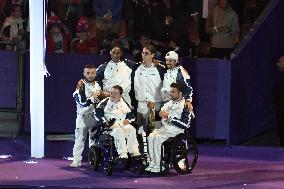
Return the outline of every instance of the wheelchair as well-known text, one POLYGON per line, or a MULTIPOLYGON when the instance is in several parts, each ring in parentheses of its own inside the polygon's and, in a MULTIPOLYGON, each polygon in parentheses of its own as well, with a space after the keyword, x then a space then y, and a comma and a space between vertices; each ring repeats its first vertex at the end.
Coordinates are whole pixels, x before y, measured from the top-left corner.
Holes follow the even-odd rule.
POLYGON ((186 174, 190 174, 194 168, 197 162, 198 158, 198 149, 197 144, 194 139, 189 133, 186 129, 185 132, 177 135, 177 136, 167 139, 162 145, 161 161, 160 166, 160 171, 162 175, 167 175, 169 172, 169 168, 174 167, 175 171, 182 175, 186 174))
MULTIPOLYGON (((161 152, 160 173, 163 177, 164 176, 168 175, 170 168, 174 168, 176 172, 183 175, 186 174, 190 174, 196 165, 197 164, 198 156, 198 147, 196 142, 193 137, 189 134, 189 128, 185 129, 183 133, 178 134, 177 136, 168 138, 162 145, 161 148, 161 152)), ((153 123, 155 115, 153 111, 150 110, 149 122, 147 136, 148 136, 153 128, 154 128, 153 123)), ((194 114, 192 112, 191 114, 191 118, 194 118, 194 114)), ((148 159, 150 158, 146 158, 144 159, 148 159)), ((146 164, 148 165, 148 161, 146 164)))
MULTIPOLYGON (((89 149, 88 157, 88 161, 91 168, 91 169, 96 170, 95 171, 99 169, 100 165, 103 166, 104 171, 107 176, 111 176, 113 171, 113 168, 119 163, 120 163, 114 142, 114 138, 110 134, 112 130, 109 126, 112 126, 115 121, 115 119, 113 119, 106 124, 98 125, 95 127, 94 132, 95 132, 93 138, 92 138, 94 141, 92 145, 89 149)), ((129 169, 130 166, 131 168, 131 164, 133 165, 137 172, 140 172, 142 169, 140 162, 140 159, 132 159, 128 153, 128 158, 125 163, 124 161, 123 163, 124 165, 124 169, 129 169)))

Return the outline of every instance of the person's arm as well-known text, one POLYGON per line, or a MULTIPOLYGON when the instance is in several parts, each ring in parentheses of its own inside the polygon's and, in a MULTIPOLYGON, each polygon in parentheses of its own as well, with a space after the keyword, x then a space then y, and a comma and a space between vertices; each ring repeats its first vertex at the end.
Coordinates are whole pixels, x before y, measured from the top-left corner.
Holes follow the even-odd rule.
POLYGON ((129 124, 134 121, 135 121, 135 116, 133 110, 133 108, 126 102, 125 102, 127 106, 128 112, 126 115, 125 120, 123 122, 124 125, 129 124))
POLYGON ((190 77, 187 71, 182 67, 181 67, 177 75, 177 77, 176 82, 184 86, 183 89, 183 97, 184 97, 186 101, 188 101, 192 102, 192 98, 193 90, 191 86, 191 84, 190 77))
POLYGON ((107 99, 102 100, 97 106, 94 111, 94 114, 93 115, 98 124, 100 125, 107 122, 107 121, 104 116, 104 110, 108 101, 109 98, 105 98, 107 99))
POLYGON ((234 44, 238 44, 240 39, 239 40, 240 31, 238 18, 237 14, 234 14, 233 16, 232 23, 232 27, 231 25, 232 30, 231 33, 232 31, 233 41, 234 39, 234 44))
POLYGON ((187 107, 183 108, 183 110, 181 114, 181 117, 179 118, 175 118, 177 117, 170 118, 170 123, 171 123, 176 127, 183 129, 189 128, 190 126, 191 114, 187 107))
POLYGON ((77 103, 84 107, 87 107, 94 103, 94 99, 93 97, 89 98, 86 97, 85 91, 85 87, 83 81, 84 80, 79 80, 77 85, 76 90, 73 94, 73 96, 76 102, 77 103))
POLYGON ((105 69, 107 65, 107 63, 105 63, 101 65, 96 69, 96 76, 95 80, 97 81, 100 86, 102 90, 104 90, 103 87, 103 82, 105 69))

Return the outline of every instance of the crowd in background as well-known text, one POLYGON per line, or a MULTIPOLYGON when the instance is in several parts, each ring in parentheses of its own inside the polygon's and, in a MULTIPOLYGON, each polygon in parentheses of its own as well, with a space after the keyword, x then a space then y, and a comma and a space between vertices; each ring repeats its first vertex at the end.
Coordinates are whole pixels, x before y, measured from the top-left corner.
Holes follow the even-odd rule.
MULTIPOLYGON (((212 56, 209 52, 209 48, 212 43, 212 30, 208 29, 208 20, 214 13, 215 8, 224 0, 49 0, 47 8, 48 17, 47 26, 47 53, 85 53, 102 54, 109 53, 110 45, 114 39, 118 39, 124 44, 124 53, 134 56, 139 62, 141 48, 144 43, 150 42, 155 45, 159 52, 158 56, 163 57, 166 52, 173 50, 177 52, 180 57, 201 57, 212 56)), ((27 43, 29 38, 28 7, 28 0, 0 0, 1 49, 11 50, 15 49, 15 42, 19 39, 24 39, 27 43)), ((242 37, 257 18, 269 0, 228 0, 229 4, 237 18, 237 24, 240 29, 235 31, 237 37, 233 40, 234 45, 231 49, 235 47, 239 41, 238 36, 242 37)), ((223 31, 221 27, 216 30, 221 33, 221 31, 232 32, 231 29, 223 31)), ((28 42, 26 46, 28 49, 28 42)))

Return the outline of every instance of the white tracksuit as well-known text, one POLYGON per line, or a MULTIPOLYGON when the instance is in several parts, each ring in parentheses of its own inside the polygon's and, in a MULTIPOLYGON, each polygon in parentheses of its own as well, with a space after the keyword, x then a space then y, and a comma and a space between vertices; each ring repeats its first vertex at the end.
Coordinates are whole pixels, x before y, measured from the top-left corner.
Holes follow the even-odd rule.
MULTIPOLYGON (((84 148, 84 145, 88 131, 92 128, 93 125, 85 125, 84 121, 83 116, 85 112, 94 109, 94 105, 93 104, 95 101, 93 97, 93 92, 97 90, 100 91, 102 90, 97 82, 93 85, 90 84, 85 81, 84 82, 84 90, 78 91, 80 90, 76 90, 73 94, 73 96, 76 102, 77 108, 76 128, 75 131, 75 143, 73 149, 73 157, 75 161, 80 162, 81 162, 82 158, 82 152, 84 148)), ((89 136, 89 144, 90 146, 92 142, 89 136)), ((90 136, 90 131, 89 134, 90 136)))
POLYGON ((162 96, 162 101, 165 102, 169 101, 170 99, 170 91, 171 87, 169 86, 173 83, 176 83, 183 84, 184 88, 182 92, 185 99, 188 100, 192 101, 192 88, 190 82, 190 77, 187 71, 181 66, 178 66, 173 69, 168 69, 164 76, 163 85, 161 90, 162 96))
POLYGON ((137 69, 135 72, 134 79, 134 87, 135 97, 138 102, 137 115, 137 121, 138 123, 145 127, 147 125, 149 114, 148 110, 147 103, 151 101, 156 103, 156 110, 159 110, 162 99, 161 98, 161 91, 162 83, 161 74, 156 66, 153 64, 149 67, 144 66, 144 64, 141 64, 137 69))
POLYGON ((188 128, 190 123, 190 113, 187 108, 183 107, 185 106, 185 101, 184 99, 182 100, 177 102, 172 100, 168 101, 161 109, 161 111, 164 111, 169 113, 169 115, 167 119, 162 119, 162 127, 159 129, 155 129, 148 137, 148 144, 150 163, 149 161, 149 166, 148 170, 152 171, 153 172, 160 172, 161 150, 162 143, 171 137, 174 137, 179 134, 184 132, 184 129, 188 128))
POLYGON ((132 69, 126 65, 125 61, 120 61, 116 63, 111 60, 107 63, 103 64, 97 68, 97 80, 102 83, 100 83, 101 86, 104 91, 111 91, 112 87, 116 85, 117 85, 121 86, 123 90, 123 94, 122 95, 125 100, 128 104, 131 104, 131 100, 129 94, 129 93, 131 89, 131 77, 132 69))
POLYGON ((127 157, 127 152, 135 156, 140 155, 138 147, 138 142, 136 136, 136 130, 133 126, 129 124, 125 125, 123 123, 124 120, 128 120, 130 122, 134 121, 135 117, 132 111, 131 112, 131 107, 121 98, 119 102, 112 102, 109 97, 101 101, 96 108, 94 114, 95 118, 98 122, 98 124, 100 124, 104 122, 107 122, 114 118, 116 119, 115 123, 114 124, 115 128, 113 128, 111 134, 114 138, 114 140, 115 146, 120 157, 121 156, 127 157))

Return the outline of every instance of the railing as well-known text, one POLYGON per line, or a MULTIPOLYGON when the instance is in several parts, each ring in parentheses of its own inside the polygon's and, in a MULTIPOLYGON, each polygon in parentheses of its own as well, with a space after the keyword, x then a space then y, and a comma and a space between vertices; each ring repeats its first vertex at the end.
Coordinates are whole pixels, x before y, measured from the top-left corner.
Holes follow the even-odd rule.
POLYGON ((11 120, 17 121, 18 127, 15 131, 16 132, 20 131, 23 127, 22 126, 24 111, 24 95, 25 59, 26 52, 25 45, 25 41, 21 39, 15 42, 11 41, 0 41, 0 45, 4 46, 8 45, 16 48, 13 50, 4 50, 0 51, 1 61, 2 63, 0 71, 2 75, 1 79, 2 79, 2 93, 0 96, 4 100, 0 102, 0 113, 3 113, 2 117, 11 120), (4 116, 10 114, 6 117, 4 116), (10 116, 13 115, 15 116, 10 116))

